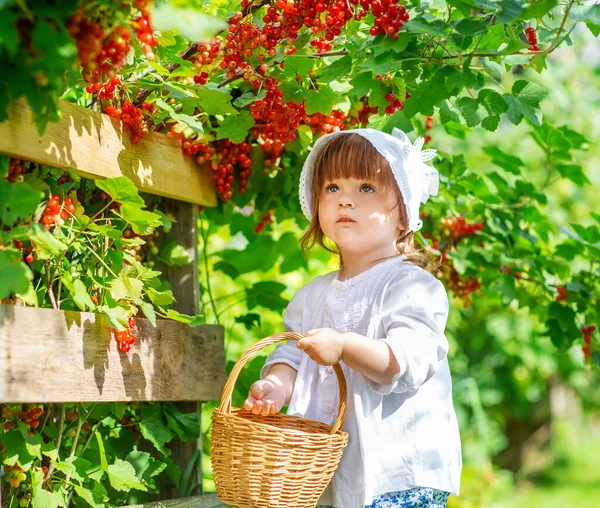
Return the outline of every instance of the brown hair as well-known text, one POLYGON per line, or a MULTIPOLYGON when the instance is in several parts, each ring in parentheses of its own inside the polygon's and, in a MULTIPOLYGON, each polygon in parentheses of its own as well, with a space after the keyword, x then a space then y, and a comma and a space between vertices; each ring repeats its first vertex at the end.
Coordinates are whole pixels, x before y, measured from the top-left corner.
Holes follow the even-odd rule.
POLYGON ((353 178, 363 180, 372 180, 386 188, 394 188, 397 195, 397 202, 395 206, 399 207, 401 232, 396 241, 396 249, 399 254, 404 254, 409 262, 426 269, 434 270, 433 263, 433 255, 415 245, 413 232, 408 230, 408 221, 402 196, 388 162, 367 139, 357 133, 348 133, 338 135, 328 143, 319 156, 315 165, 311 191, 312 201, 312 218, 308 228, 302 237, 300 242, 304 255, 315 245, 319 245, 330 252, 340 255, 339 249, 329 246, 325 242, 325 237, 319 222, 318 211, 320 192, 326 182, 341 178, 353 178))

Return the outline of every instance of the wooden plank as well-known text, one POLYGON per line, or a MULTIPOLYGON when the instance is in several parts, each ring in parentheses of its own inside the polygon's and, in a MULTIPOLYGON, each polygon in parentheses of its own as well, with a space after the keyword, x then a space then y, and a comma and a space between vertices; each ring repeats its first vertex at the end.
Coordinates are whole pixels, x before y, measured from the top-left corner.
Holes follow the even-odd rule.
POLYGON ((177 499, 166 501, 153 502, 144 504, 130 505, 124 508, 220 508, 228 506, 219 501, 214 493, 193 497, 177 499))
POLYGON ((155 329, 147 319, 136 319, 139 336, 129 353, 118 352, 107 318, 100 314, 0 305, 0 402, 35 403, 89 401, 202 401, 219 399, 225 380, 223 330, 221 326, 205 325, 193 328, 175 321, 159 320, 155 329))
POLYGON ((192 203, 215 206, 217 202, 214 184, 210 176, 208 167, 198 165, 193 158, 184 155, 179 141, 151 131, 137 144, 131 144, 128 132, 122 129, 121 123, 107 116, 64 101, 60 102, 61 122, 49 123, 43 135, 38 134, 30 109, 23 99, 9 105, 7 121, 0 123, 0 153, 62 169, 72 168, 82 176, 90 178, 104 178, 127 176, 143 191, 192 203))

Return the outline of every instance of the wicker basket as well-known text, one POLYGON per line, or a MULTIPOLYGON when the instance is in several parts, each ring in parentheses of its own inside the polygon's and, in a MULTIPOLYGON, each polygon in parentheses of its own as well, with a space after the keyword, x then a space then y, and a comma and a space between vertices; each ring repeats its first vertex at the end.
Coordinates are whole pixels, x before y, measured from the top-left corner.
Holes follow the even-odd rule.
POLYGON ((348 439, 347 433, 341 430, 346 412, 346 384, 341 367, 335 364, 334 369, 338 379, 340 395, 340 404, 338 416, 332 427, 323 423, 278 413, 267 416, 255 415, 245 410, 231 407, 232 393, 239 374, 245 363, 261 349, 269 345, 285 340, 299 340, 304 336, 296 333, 284 333, 262 339, 246 351, 234 366, 224 387, 219 407, 214 410, 212 420, 211 459, 218 499, 224 503, 239 508, 311 508, 315 506, 337 468, 348 439))

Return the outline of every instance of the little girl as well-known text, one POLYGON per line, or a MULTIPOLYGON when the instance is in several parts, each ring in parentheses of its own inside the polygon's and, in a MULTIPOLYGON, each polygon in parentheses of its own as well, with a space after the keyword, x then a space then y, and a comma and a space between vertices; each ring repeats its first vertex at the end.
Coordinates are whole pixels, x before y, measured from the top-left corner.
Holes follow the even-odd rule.
POLYGON ((421 151, 422 138, 412 145, 406 135, 396 128, 391 136, 371 129, 358 129, 332 133, 317 140, 303 167, 299 188, 302 211, 311 223, 302 240, 303 251, 317 244, 340 254, 340 269, 314 279, 295 294, 284 314, 285 330, 309 335, 301 340, 279 344, 268 357, 259 380, 252 385, 244 407, 256 414, 274 414, 288 403, 288 413, 332 425, 340 402, 337 381, 332 366, 340 362, 347 382, 348 406, 344 427, 350 439, 338 468, 318 504, 340 508, 383 507, 445 507, 450 493, 458 495, 462 463, 459 431, 452 399, 451 378, 447 358, 448 342, 444 334, 449 308, 444 284, 424 269, 428 258, 414 248, 413 234, 422 227, 418 207, 438 191, 438 173, 423 162, 436 156, 433 150, 421 151), (324 236, 336 245, 337 251, 325 245, 324 236))

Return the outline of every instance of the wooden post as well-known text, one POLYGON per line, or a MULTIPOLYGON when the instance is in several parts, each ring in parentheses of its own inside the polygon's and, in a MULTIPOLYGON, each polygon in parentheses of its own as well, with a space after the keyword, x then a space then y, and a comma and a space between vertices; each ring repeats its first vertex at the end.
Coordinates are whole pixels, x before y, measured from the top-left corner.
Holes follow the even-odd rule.
MULTIPOLYGON (((163 199, 161 205, 161 211, 172 214, 176 219, 171 230, 164 239, 173 238, 184 247, 191 260, 190 264, 182 266, 168 266, 160 264, 157 268, 162 272, 165 279, 171 284, 173 293, 177 303, 172 306, 175 310, 187 314, 194 315, 199 313, 199 302, 200 298, 199 285, 198 247, 197 227, 198 210, 196 205, 169 199, 163 199)), ((182 474, 196 450, 200 450, 200 462, 196 479, 200 487, 196 493, 202 493, 202 434, 197 442, 185 442, 175 439, 169 446, 173 453, 171 459, 179 466, 182 474)), ((196 411, 200 420, 201 414, 201 402, 180 402, 175 405, 184 413, 196 411)), ((171 499, 177 497, 176 489, 164 482, 160 489, 162 499, 171 499)))

